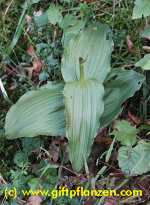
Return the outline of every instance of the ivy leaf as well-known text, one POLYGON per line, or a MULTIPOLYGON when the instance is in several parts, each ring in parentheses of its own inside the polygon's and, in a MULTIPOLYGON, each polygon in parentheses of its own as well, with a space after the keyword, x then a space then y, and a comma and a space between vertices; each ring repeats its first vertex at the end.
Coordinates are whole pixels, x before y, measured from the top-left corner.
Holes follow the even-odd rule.
POLYGON ((32 137, 40 135, 57 136, 64 136, 65 132, 65 124, 64 107, 62 89, 63 91, 63 84, 55 84, 50 82, 45 86, 37 90, 30 91, 23 95, 16 104, 12 106, 7 114, 6 118, 5 129, 6 138, 11 139, 25 137, 32 137))
POLYGON ((14 158, 14 162, 18 167, 22 167, 26 164, 28 163, 28 157, 26 153, 21 151, 18 151, 15 156, 14 158))
POLYGON ((112 134, 115 135, 116 139, 121 142, 122 145, 131 146, 135 144, 137 140, 136 137, 138 130, 134 127, 129 124, 129 122, 124 120, 120 121, 118 121, 120 120, 116 121, 115 128, 116 130, 113 131, 112 134))
POLYGON ((51 24, 56 25, 57 23, 60 24, 62 20, 63 16, 62 18, 61 7, 60 6, 56 6, 53 4, 51 4, 47 12, 48 14, 48 19, 51 24))
POLYGON ((42 14, 38 16, 34 16, 34 20, 36 25, 39 27, 43 27, 47 25, 48 23, 48 16, 47 11, 42 14))
POLYGON ((143 141, 139 141, 138 145, 133 148, 131 147, 126 146, 122 146, 119 150, 118 159, 119 163, 119 167, 121 168, 124 173, 130 176, 134 176, 143 174, 150 171, 150 143, 145 142, 143 141))
POLYGON ((34 151, 40 149, 41 146, 43 146, 43 141, 41 140, 42 139, 37 137, 36 139, 34 138, 22 138, 21 142, 22 141, 23 152, 26 153, 28 154, 26 155, 30 155, 32 151, 34 151))
POLYGON ((150 54, 146 54, 142 59, 135 64, 136 67, 140 67, 144 70, 150 70, 150 54))
POLYGON ((141 18, 143 17, 141 16, 146 17, 150 15, 150 1, 148 0, 135 0, 135 6, 134 6, 132 19, 136 19, 141 18))

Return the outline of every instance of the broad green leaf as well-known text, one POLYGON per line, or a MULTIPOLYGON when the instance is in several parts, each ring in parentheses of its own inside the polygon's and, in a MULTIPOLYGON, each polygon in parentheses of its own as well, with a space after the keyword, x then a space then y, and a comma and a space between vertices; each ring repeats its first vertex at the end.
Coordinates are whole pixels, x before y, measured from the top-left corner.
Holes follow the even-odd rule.
POLYGON ((61 8, 60 6, 56 6, 53 4, 51 4, 48 10, 43 13, 43 14, 39 16, 35 16, 34 19, 37 26, 40 27, 47 25, 49 22, 54 25, 58 24, 56 23, 60 24, 63 18, 61 12, 61 8))
POLYGON ((35 4, 40 2, 42 0, 31 0, 31 4, 35 4))
POLYGON ((87 4, 83 3, 80 3, 79 7, 80 9, 80 13, 81 17, 85 17, 85 18, 89 19, 92 14, 93 14, 92 11, 91 7, 87 4))
POLYGON ((40 27, 46 26, 49 22, 48 21, 48 16, 47 11, 45 12, 39 16, 34 16, 34 20, 37 26, 40 27))
POLYGON ((63 0, 63 2, 65 2, 69 3, 75 0, 63 0))
POLYGON ((48 19, 51 24, 56 25, 58 22, 58 24, 61 23, 63 17, 62 16, 61 11, 61 7, 60 6, 56 6, 53 4, 51 4, 47 12, 48 14, 48 19))
POLYGON ((100 126, 101 128, 108 125, 110 123, 115 119, 122 110, 122 105, 126 100, 134 95, 136 91, 140 89, 141 86, 144 81, 144 77, 143 75, 132 70, 118 69, 112 69, 112 70, 109 75, 105 81, 104 85, 105 89, 104 104, 105 104, 104 108, 104 112, 100 120, 100 126))
POLYGON ((150 143, 147 143, 143 141, 139 141, 138 145, 134 147, 122 146, 119 150, 118 160, 119 162, 119 166, 125 174, 132 176, 140 175, 150 171, 150 143))
POLYGON ((24 137, 26 138, 22 138, 21 143, 22 141, 22 146, 24 154, 25 153, 27 153, 27 155, 28 155, 32 154, 30 153, 36 150, 37 150, 41 149, 39 148, 44 146, 43 143, 42 139, 39 137, 34 138, 30 138, 24 137))
POLYGON ((141 32, 141 37, 146 38, 150 38, 150 26, 149 26, 145 28, 143 32, 141 32))
POLYGON ((18 151, 15 155, 14 159, 14 163, 19 167, 24 167, 25 164, 28 164, 28 157, 27 153, 20 151, 18 151))
POLYGON ((62 42, 65 48, 68 44, 71 38, 75 37, 78 33, 79 35, 80 30, 84 28, 86 23, 86 20, 78 20, 77 17, 69 14, 67 14, 67 16, 66 14, 59 25, 63 30, 63 35, 62 42))
POLYGON ((16 104, 12 106, 7 115, 6 118, 5 130, 7 138, 10 139, 25 137, 32 137, 40 135, 56 136, 65 135, 65 128, 64 130, 65 124, 65 119, 63 110, 64 110, 62 90, 63 90, 63 85, 60 84, 56 85, 49 83, 48 85, 36 91, 30 91, 23 95, 16 104))
POLYGON ((35 191, 36 190, 40 187, 41 183, 40 178, 32 178, 28 181, 28 185, 30 188, 31 189, 35 191))
POLYGON ((110 36, 110 32, 109 28, 105 25, 95 23, 83 29, 74 37, 73 37, 65 47, 64 55, 62 61, 62 71, 63 77, 66 82, 64 90, 66 117, 67 128, 66 126, 66 135, 68 139, 69 143, 69 152, 70 160, 72 163, 73 168, 77 171, 80 171, 83 166, 85 161, 88 157, 90 153, 91 148, 99 126, 99 121, 104 109, 104 101, 103 103, 104 90, 103 83, 107 75, 110 70, 110 60, 112 49, 112 40, 110 36))
POLYGON ((132 18, 135 19, 141 18, 143 17, 141 16, 146 17, 150 15, 150 1, 148 0, 135 0, 135 5, 133 10, 133 14, 132 18))
POLYGON ((74 17, 71 19, 71 15, 70 17, 65 16, 61 24, 62 25, 60 25, 64 32, 64 34, 62 40, 64 47, 66 47, 67 48, 69 43, 71 39, 77 36, 81 30, 85 27, 86 23, 86 20, 79 20, 74 17), (70 21, 72 20, 72 22, 70 21))
POLYGON ((60 26, 63 30, 65 32, 69 27, 73 26, 79 21, 76 16, 70 14, 66 14, 62 20, 60 24, 60 26))
MULTIPOLYGON (((102 127, 106 126, 114 120, 121 111, 122 110, 121 106, 124 101, 135 93, 135 91, 139 89, 143 81, 144 77, 138 73, 133 71, 123 70, 113 69, 105 82, 105 91, 104 104, 105 104, 104 108, 105 108, 100 121, 100 127, 102 127), (119 76, 115 78, 114 79, 115 76, 119 76), (116 91, 119 90, 119 92, 116 91)), ((10 134, 8 138, 17 138, 23 135, 24 137, 28 137, 28 123, 24 123, 24 129, 20 131, 20 123, 22 124, 22 120, 19 119, 24 119, 25 121, 24 111, 24 109, 22 114, 21 112, 24 106, 24 103, 20 103, 21 98, 10 110, 7 115, 6 126, 6 133, 10 134), (19 122, 14 124, 14 119, 16 120, 15 121, 19 122), (23 131, 25 130, 26 130, 26 132, 23 131), (24 133, 23 133, 21 131, 25 132, 24 133), (19 103, 19 108, 18 106, 19 103)), ((45 97, 47 101, 45 102, 44 98, 37 110, 39 110, 39 108, 43 109, 44 107, 45 111, 46 111, 46 105, 48 110, 50 105, 45 103, 49 101, 47 100, 48 96, 51 100, 51 92, 47 92, 47 90, 43 89, 39 89, 36 91, 31 91, 24 95, 23 102, 25 102, 24 98, 25 99, 30 97, 29 93, 33 94, 31 104, 35 102, 34 97, 40 96, 39 97, 39 101, 41 96, 45 95, 45 97), (43 107, 42 105, 43 102, 43 107)), ((36 130, 32 130, 32 136, 38 136, 39 134, 44 135, 46 131, 48 136, 52 133, 47 130, 44 130, 44 125, 42 129, 40 132, 36 130)), ((44 124, 43 119, 51 120, 51 115, 49 115, 49 112, 45 112, 45 116, 44 118, 39 120, 36 124, 40 123, 44 124)), ((35 109, 30 109, 30 113, 28 114, 35 116, 35 112, 34 114, 35 109)), ((61 112, 62 119, 61 120, 65 122, 64 115, 63 116, 64 109, 62 109, 61 112)), ((64 134, 65 132, 65 123, 63 123, 63 125, 62 129, 64 129, 64 134)), ((64 105, 62 101, 64 100, 61 100, 62 104, 62 108, 64 105)), ((31 107, 29 106, 28 110, 31 107)), ((31 120, 33 120, 32 117, 31 120)), ((51 126, 50 123, 49 126, 51 126)))
POLYGON ((78 80, 80 79, 80 69, 81 59, 84 69, 84 73, 85 79, 92 79, 97 80, 102 83, 105 79, 107 75, 110 70, 110 63, 112 48, 112 40, 108 26, 102 24, 96 23, 95 24, 91 24, 86 28, 82 29, 77 36, 71 39, 65 48, 63 57, 62 62, 62 74, 65 81, 68 82, 78 80))
POLYGON ((136 67, 140 67, 144 70, 150 70, 150 54, 146 54, 142 59, 135 64, 136 67))
POLYGON ((114 136, 115 134, 116 139, 121 142, 122 145, 131 146, 135 144, 137 140, 136 136, 138 132, 138 129, 137 131, 136 127, 131 126, 129 122, 124 120, 120 121, 118 120, 115 124, 114 130, 115 129, 112 133, 114 136))
POLYGON ((99 83, 92 80, 77 81, 66 84, 64 90, 65 103, 66 113, 66 133, 69 143, 69 152, 70 160, 75 171, 80 171, 83 166, 85 160, 89 156, 93 142, 99 127, 99 119, 104 109, 104 104, 103 100, 104 90, 103 85, 99 83))

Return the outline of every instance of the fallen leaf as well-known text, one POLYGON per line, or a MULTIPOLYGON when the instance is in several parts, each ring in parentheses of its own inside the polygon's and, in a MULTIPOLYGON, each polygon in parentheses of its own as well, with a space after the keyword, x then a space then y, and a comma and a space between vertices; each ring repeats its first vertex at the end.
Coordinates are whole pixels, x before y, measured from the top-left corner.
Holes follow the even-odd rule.
POLYGON ((118 168, 117 172, 113 172, 109 174, 111 177, 120 177, 118 178, 123 177, 124 177, 124 173, 120 170, 118 168))
POLYGON ((28 205, 41 205, 42 201, 41 197, 39 196, 31 196, 28 201, 29 202, 28 205))
POLYGON ((0 173, 0 185, 6 185, 7 183, 1 175, 0 173))
POLYGON ((90 197, 85 201, 85 205, 90 205, 94 204, 95 201, 94 198, 90 197))
POLYGON ((30 24, 32 20, 32 17, 28 15, 25 16, 25 17, 27 24, 30 24))
POLYGON ((132 112, 128 111, 128 121, 132 123, 134 125, 139 125, 141 122, 140 118, 139 118, 131 113, 132 112))
POLYGON ((25 67, 24 69, 26 70, 28 74, 27 74, 30 80, 32 77, 32 76, 34 68, 32 67, 25 67))
POLYGON ((150 120, 147 120, 146 123, 148 125, 150 125, 150 120))
POLYGON ((109 146, 112 142, 112 138, 108 136, 104 137, 101 137, 97 136, 95 140, 95 142, 100 144, 104 146, 109 146))
POLYGON ((30 45, 27 49, 27 53, 33 58, 38 58, 36 54, 36 52, 33 46, 34 45, 30 45))
POLYGON ((11 84, 11 86, 9 88, 10 91, 12 91, 16 89, 17 85, 15 84, 11 84))
POLYGON ((31 26, 32 21, 32 17, 28 15, 25 16, 25 17, 27 25, 26 32, 29 33, 31 26))
POLYGON ((131 39, 130 35, 127 35, 126 40, 128 48, 129 51, 132 52, 134 45, 131 39))
POLYGON ((42 66, 42 61, 39 59, 34 59, 33 62, 33 67, 35 72, 39 74, 40 70, 41 72, 42 66))
POLYGON ((42 64, 41 60, 37 59, 34 59, 33 62, 33 66, 31 67, 25 67, 25 69, 28 73, 28 76, 30 79, 34 76, 38 76, 42 68, 42 64))
POLYGON ((150 46, 143 46, 143 50, 147 51, 145 52, 150 52, 150 46))
POLYGON ((108 197, 107 199, 106 197, 105 204, 103 205, 117 205, 118 204, 118 200, 116 198, 112 197, 108 197))
POLYGON ((53 140, 49 147, 49 151, 53 161, 56 162, 58 161, 60 152, 60 141, 56 140, 54 142, 53 140))
POLYGON ((40 60, 36 54, 36 52, 33 46, 31 45, 30 45, 27 50, 27 52, 33 59, 33 65, 29 67, 25 67, 24 69, 28 72, 28 76, 30 79, 34 76, 39 76, 39 74, 42 68, 43 64, 41 60, 40 60))
POLYGON ((150 36, 145 36, 147 37, 143 37, 145 38, 143 39, 150 40, 150 36))
POLYGON ((97 135, 95 139, 95 142, 99 144, 102 144, 104 146, 109 146, 112 142, 112 138, 108 136, 108 132, 107 128, 103 128, 97 135))

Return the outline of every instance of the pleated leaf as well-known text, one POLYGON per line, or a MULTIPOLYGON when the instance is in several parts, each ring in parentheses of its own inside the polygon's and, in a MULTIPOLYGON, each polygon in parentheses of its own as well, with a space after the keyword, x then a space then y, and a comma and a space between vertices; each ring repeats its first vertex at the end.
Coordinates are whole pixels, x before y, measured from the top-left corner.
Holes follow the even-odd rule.
POLYGON ((71 83, 67 83, 64 89, 65 102, 66 112, 66 122, 67 126, 66 133, 69 143, 69 152, 70 160, 75 171, 80 171, 83 166, 84 160, 89 156, 93 142, 99 127, 99 121, 100 117, 103 112, 104 108, 104 104, 103 100, 104 90, 103 85, 97 82, 90 80, 86 81, 76 81, 71 83))
POLYGON ((96 24, 91 24, 86 28, 82 29, 77 36, 72 38, 67 45, 65 49, 64 54, 62 60, 62 73, 63 77, 66 82, 71 81, 79 80, 80 78, 80 65, 81 61, 79 60, 82 60, 84 67, 84 75, 85 79, 94 79, 99 81, 102 82, 104 81, 107 75, 110 70, 110 61, 112 49, 112 40, 110 31, 107 25, 106 25, 95 23, 96 24))
MULTIPOLYGON (((65 122, 64 109, 63 96, 61 91, 64 87, 59 85, 60 91, 55 85, 53 89, 51 84, 48 84, 47 86, 41 89, 34 91, 30 91, 23 96, 9 111, 6 118, 6 127, 5 125, 7 137, 12 139, 15 138, 32 136, 45 135, 51 135, 51 128, 44 128, 43 124, 47 121, 45 120, 50 121, 51 117, 49 109, 50 104, 53 92, 49 92, 50 90, 54 90, 59 92, 60 96, 60 108, 57 112, 55 109, 55 117, 58 111, 58 116, 62 116, 59 120, 61 124, 61 129, 64 130, 60 132, 56 132, 56 135, 65 135, 65 122), (31 131, 33 135, 29 135, 28 126, 33 123, 33 121, 37 124, 42 125, 42 129, 35 129, 31 131), (38 117, 39 121, 33 119, 35 115, 35 110, 38 111, 38 113, 40 108, 42 113, 44 110, 44 119, 41 115, 38 117), (24 106, 28 101, 27 108, 31 110, 28 113, 30 116, 24 115, 24 106), (29 103, 33 104, 38 98, 39 102, 41 100, 40 104, 35 105, 31 107, 29 103), (21 122, 24 118, 24 121, 28 120, 28 123, 21 122), (22 125, 25 129, 19 129, 22 125), (49 97, 50 101, 47 101, 49 97), (31 108, 33 107, 33 111, 31 108), (33 116, 33 118, 29 117, 33 116), (30 120, 31 118, 31 122, 30 124, 30 120), (25 117, 26 116, 26 120, 25 117)), ((134 95, 134 94, 141 86, 144 80, 144 76, 134 71, 130 71, 121 69, 113 69, 105 82, 104 110, 100 120, 100 127, 106 126, 114 120, 122 110, 122 103, 130 97, 134 95)), ((46 126, 52 126, 50 124, 46 126)))
POLYGON ((104 84, 105 89, 104 104, 105 104, 104 108, 104 112, 100 120, 100 126, 101 128, 108 125, 110 123, 117 117, 122 110, 122 105, 126 100, 134 95, 136 91, 138 91, 142 85, 144 81, 144 75, 143 75, 132 70, 118 69, 112 69, 111 73, 110 73, 105 82, 105 86, 104 84))
POLYGON ((16 104, 11 107, 6 117, 5 130, 7 138, 10 139, 25 137, 32 137, 40 135, 57 136, 65 135, 65 125, 64 108, 62 91, 64 86, 60 84, 56 85, 50 83, 38 90, 34 91, 30 91, 23 95, 16 104))
POLYGON ((150 54, 147 54, 134 65, 137 67, 141 67, 142 69, 143 70, 148 71, 146 70, 150 70, 150 54))
POLYGON ((66 135, 68 139, 69 143, 69 152, 70 160, 75 171, 80 171, 83 166, 84 162, 90 154, 91 148, 99 126, 99 121, 102 114, 104 110, 104 101, 103 103, 104 90, 103 83, 110 70, 110 63, 112 48, 112 40, 108 26, 101 24, 97 23, 93 23, 88 26, 80 30, 78 34, 71 38, 64 50, 64 54, 62 60, 62 74, 64 79, 66 83, 64 90, 66 117, 67 126, 66 129, 66 135))

